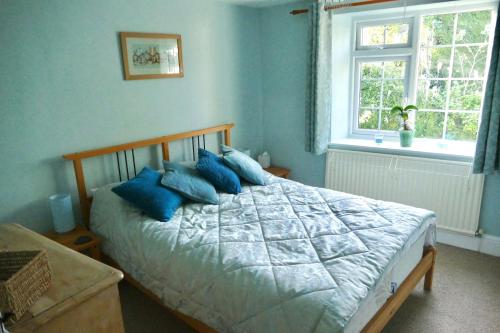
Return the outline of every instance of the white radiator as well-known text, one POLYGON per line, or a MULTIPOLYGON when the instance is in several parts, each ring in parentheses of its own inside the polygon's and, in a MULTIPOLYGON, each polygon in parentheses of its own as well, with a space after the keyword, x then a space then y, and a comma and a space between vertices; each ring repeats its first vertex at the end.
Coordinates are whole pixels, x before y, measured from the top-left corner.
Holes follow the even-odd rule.
POLYGON ((479 222, 479 216, 483 190, 484 176, 480 175, 473 175, 471 171, 471 163, 423 158, 340 150, 329 150, 327 160, 325 182, 327 188, 381 200, 401 203, 434 211, 438 215, 437 223, 438 227, 449 230, 469 234, 476 234, 479 222))

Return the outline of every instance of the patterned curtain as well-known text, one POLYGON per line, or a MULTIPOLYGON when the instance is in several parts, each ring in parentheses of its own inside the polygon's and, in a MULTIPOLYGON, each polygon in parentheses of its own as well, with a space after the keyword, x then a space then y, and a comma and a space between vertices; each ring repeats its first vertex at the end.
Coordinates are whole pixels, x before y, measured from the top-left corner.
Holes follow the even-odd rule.
POLYGON ((320 1, 313 3, 310 18, 310 48, 309 77, 306 110, 306 151, 319 155, 326 152, 330 139, 332 95, 332 11, 324 11, 324 5, 332 2, 330 1, 320 1))
POLYGON ((473 173, 493 174, 499 170, 500 150, 499 142, 500 132, 500 65, 499 61, 500 55, 500 14, 497 19, 491 62, 488 78, 482 116, 476 148, 476 152, 473 167, 473 173))

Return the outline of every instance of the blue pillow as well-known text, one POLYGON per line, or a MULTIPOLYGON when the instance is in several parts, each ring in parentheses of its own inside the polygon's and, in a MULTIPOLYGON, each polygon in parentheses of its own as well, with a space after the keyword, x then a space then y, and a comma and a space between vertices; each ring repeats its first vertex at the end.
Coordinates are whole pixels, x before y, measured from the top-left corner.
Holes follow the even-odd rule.
POLYGON ((198 163, 196 164, 196 168, 201 175, 215 186, 218 190, 232 194, 237 194, 241 192, 241 186, 239 177, 234 171, 225 165, 221 157, 204 149, 198 148, 198 163))
POLYGON ((142 210, 146 214, 152 218, 161 221, 169 221, 183 202, 183 198, 177 193, 161 186, 161 181, 162 175, 158 171, 145 167, 136 177, 112 189, 113 192, 142 210))
POLYGON ((167 161, 163 161, 165 172, 161 181, 162 185, 174 190, 186 197, 194 201, 211 204, 218 204, 219 202, 218 194, 212 184, 199 175, 196 169, 185 166, 180 164, 167 161))
POLYGON ((254 184, 261 185, 266 185, 266 179, 264 171, 260 165, 253 159, 247 155, 232 148, 221 144, 221 148, 223 153, 223 161, 234 171, 241 177, 247 181, 254 184))

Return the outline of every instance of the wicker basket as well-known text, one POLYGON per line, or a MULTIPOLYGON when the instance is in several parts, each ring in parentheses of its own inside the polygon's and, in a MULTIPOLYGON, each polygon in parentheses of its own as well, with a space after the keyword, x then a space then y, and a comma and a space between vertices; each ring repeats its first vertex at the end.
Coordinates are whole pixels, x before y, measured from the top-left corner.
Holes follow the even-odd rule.
POLYGON ((13 314, 14 319, 18 320, 40 297, 50 286, 51 280, 51 273, 46 252, 42 250, 40 251, 0 251, 0 312, 13 314))

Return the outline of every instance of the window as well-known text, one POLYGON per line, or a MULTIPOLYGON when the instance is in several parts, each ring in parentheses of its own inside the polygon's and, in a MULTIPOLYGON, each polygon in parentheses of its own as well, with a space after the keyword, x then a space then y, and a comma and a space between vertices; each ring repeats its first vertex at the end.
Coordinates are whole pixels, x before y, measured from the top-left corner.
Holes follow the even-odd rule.
POLYGON ((411 36, 412 26, 411 21, 405 20, 401 21, 388 22, 380 24, 370 24, 362 23, 358 24, 357 32, 358 36, 357 43, 357 49, 378 49, 402 47, 406 47, 411 45, 411 36))
POLYGON ((392 106, 407 102, 418 106, 420 110, 412 116, 417 138, 476 141, 487 75, 487 68, 494 14, 492 9, 432 14, 417 14, 413 19, 419 24, 413 24, 412 20, 390 20, 386 22, 368 23, 356 23, 356 48, 353 53, 354 69, 354 101, 353 134, 372 134, 383 130, 388 135, 396 135, 399 127, 399 117, 389 114, 392 106))

